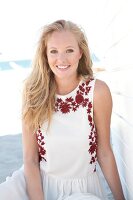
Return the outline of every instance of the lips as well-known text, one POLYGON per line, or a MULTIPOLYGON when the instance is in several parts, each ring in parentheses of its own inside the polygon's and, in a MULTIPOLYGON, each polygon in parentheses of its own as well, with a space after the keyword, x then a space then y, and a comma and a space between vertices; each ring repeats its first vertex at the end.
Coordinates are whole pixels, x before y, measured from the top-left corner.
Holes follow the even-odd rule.
POLYGON ((71 66, 69 65, 57 65, 56 67, 61 70, 64 70, 69 68, 71 66))

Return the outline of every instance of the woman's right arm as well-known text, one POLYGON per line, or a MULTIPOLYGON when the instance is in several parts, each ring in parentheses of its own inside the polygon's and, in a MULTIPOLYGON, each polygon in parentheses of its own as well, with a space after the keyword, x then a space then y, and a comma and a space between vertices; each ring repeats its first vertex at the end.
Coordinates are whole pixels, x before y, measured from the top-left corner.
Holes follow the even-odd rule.
POLYGON ((38 149, 36 137, 36 134, 29 128, 23 123, 22 124, 22 131, 23 149, 23 155, 24 167, 24 171, 26 183, 28 196, 29 196, 29 200, 44 200, 44 196, 42 186, 40 170, 39 162, 38 149))

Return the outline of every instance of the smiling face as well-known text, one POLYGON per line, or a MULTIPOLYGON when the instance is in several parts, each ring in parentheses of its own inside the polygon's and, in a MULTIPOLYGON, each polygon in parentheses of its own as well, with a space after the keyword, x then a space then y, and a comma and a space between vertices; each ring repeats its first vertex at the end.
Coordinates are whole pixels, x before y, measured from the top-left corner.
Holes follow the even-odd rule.
POLYGON ((63 80, 66 79, 71 78, 71 80, 76 78, 77 76, 77 70, 80 57, 81 59, 82 54, 78 45, 78 42, 76 38, 72 32, 68 31, 56 31, 52 33, 48 39, 47 44, 47 53, 48 63, 51 69, 55 76, 56 81, 63 79, 63 80))

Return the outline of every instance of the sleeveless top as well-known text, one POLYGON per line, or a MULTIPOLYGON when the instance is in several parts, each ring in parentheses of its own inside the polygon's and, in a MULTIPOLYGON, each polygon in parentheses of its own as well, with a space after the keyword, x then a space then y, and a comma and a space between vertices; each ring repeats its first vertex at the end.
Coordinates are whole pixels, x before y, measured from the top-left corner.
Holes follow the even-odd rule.
POLYGON ((93 119, 93 95, 95 80, 91 79, 92 80, 86 81, 81 80, 79 84, 73 91, 66 95, 56 95, 55 108, 55 112, 52 119, 49 130, 45 133, 46 128, 46 124, 41 127, 37 132, 37 138, 39 147, 39 151, 40 159, 45 161, 45 169, 48 173, 59 176, 68 177, 78 177, 85 176, 89 173, 92 173, 96 171, 96 164, 97 156, 96 152, 97 148, 97 136, 95 126, 93 119))
POLYGON ((49 129, 47 129, 47 123, 44 123, 38 130, 36 134, 39 150, 40 163, 41 169, 44 173, 45 178, 45 185, 47 181, 47 189, 46 194, 51 195, 45 198, 56 200, 55 196, 62 195, 61 199, 66 195, 70 194, 76 191, 79 192, 85 192, 94 194, 103 199, 104 199, 104 195, 97 174, 96 170, 97 156, 97 135, 93 117, 93 95, 94 91, 95 79, 91 78, 89 81, 81 80, 78 85, 73 91, 66 95, 56 95, 55 100, 55 110, 53 114, 49 129), (54 197, 51 196, 54 189, 54 197))

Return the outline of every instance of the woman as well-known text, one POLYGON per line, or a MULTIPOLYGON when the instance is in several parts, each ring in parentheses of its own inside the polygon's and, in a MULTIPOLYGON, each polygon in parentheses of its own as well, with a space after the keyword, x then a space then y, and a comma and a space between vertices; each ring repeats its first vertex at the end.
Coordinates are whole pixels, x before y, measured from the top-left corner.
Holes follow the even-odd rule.
POLYGON ((91 67, 92 64, 87 42, 83 31, 75 24, 69 21, 60 20, 44 27, 38 46, 35 57, 31 74, 25 84, 23 96, 23 121, 22 125, 23 133, 23 144, 24 168, 15 173, 11 178, 0 187, 0 194, 2 194, 3 200, 8 199, 5 193, 1 191, 10 190, 15 197, 11 199, 36 200, 76 200, 80 199, 85 200, 106 199, 96 169, 97 159, 99 163, 107 181, 112 191, 115 200, 124 200, 124 197, 114 157, 110 144, 110 122, 112 106, 112 101, 110 92, 108 87, 104 82, 94 79, 91 67))

